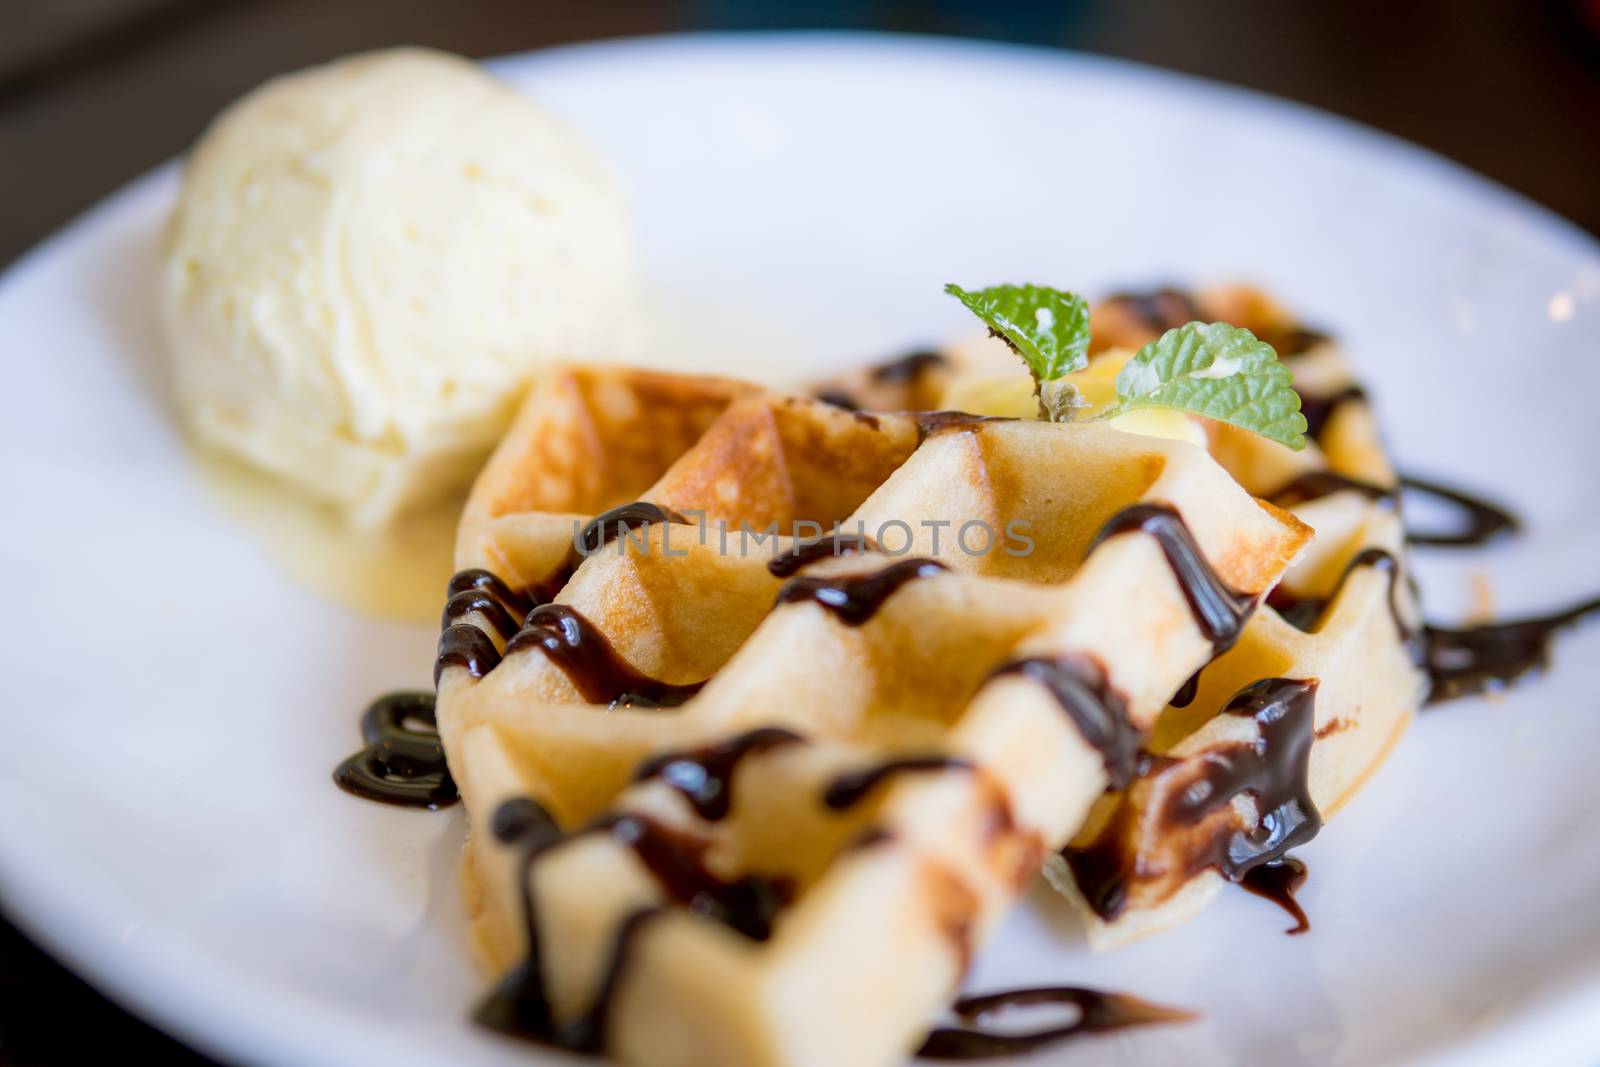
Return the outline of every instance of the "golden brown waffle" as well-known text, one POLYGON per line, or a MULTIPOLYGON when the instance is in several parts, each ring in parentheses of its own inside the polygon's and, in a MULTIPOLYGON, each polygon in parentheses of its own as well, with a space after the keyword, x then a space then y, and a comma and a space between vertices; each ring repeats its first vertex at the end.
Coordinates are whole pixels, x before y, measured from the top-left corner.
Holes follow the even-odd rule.
MULTIPOLYGON (((1201 448, 1096 426, 856 414, 814 400, 752 393, 732 384, 650 378, 657 396, 691 397, 704 429, 655 442, 616 476, 547 478, 540 456, 607 458, 608 437, 592 397, 641 394, 633 375, 568 371, 538 388, 482 479, 462 526, 461 563, 489 571, 461 578, 441 642, 438 724, 473 826, 465 876, 476 947, 503 980, 481 1015, 490 1024, 571 1047, 608 1050, 619 1062, 663 1064, 883 1064, 910 1052, 960 978, 969 957, 1046 853, 1062 846, 1109 784, 1127 779, 1136 748, 1178 686, 1227 642, 1306 544, 1310 531, 1287 513, 1251 499, 1201 448), (872 539, 853 555, 798 557, 788 536, 746 552, 723 550, 722 531, 838 521, 872 539), (655 521, 585 556, 573 546, 573 518, 634 497, 655 521), (998 543, 976 553, 976 527, 981 520, 998 543), (653 468, 653 484, 626 479, 653 468), (554 589, 553 605, 526 611, 554 589)), ((655 412, 662 425, 689 428, 694 419, 655 412)))
MULTIPOLYGON (((1231 287, 1190 294, 1171 289, 1112 297, 1092 312, 1096 357, 1083 376, 1087 390, 1109 381, 1134 348, 1191 319, 1231 322, 1250 329, 1285 352, 1305 404, 1312 442, 1298 453, 1243 430, 1201 419, 1190 420, 1214 457, 1247 491, 1289 508, 1318 533, 1313 547, 1285 575, 1282 586, 1246 626, 1242 637, 1174 697, 1148 741, 1146 757, 1130 788, 1103 796, 1063 857, 1046 866, 1054 882, 1087 908, 1091 943, 1104 949, 1174 925, 1200 911, 1224 881, 1261 875, 1257 865, 1313 835, 1375 771, 1410 722, 1427 689, 1414 644, 1418 610, 1405 571, 1404 531, 1396 511, 1395 480, 1366 404, 1347 369, 1328 336, 1305 327, 1257 290, 1231 287)), ((969 384, 993 372, 993 363, 956 352, 942 365, 945 394, 1007 396, 1003 389, 969 384)))

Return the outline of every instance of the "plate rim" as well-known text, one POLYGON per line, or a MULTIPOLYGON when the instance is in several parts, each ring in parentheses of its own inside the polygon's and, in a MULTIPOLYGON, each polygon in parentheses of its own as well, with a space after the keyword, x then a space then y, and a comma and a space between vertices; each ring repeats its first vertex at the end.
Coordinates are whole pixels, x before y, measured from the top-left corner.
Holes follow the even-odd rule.
MULTIPOLYGON (((0 912, 51 957, 117 1005, 201 1053, 238 1063, 301 1064, 360 1062, 383 1045, 367 1035, 357 1041, 338 1013, 278 998, 240 1012, 236 985, 205 981, 220 970, 199 947, 163 938, 135 954, 113 951, 120 940, 103 895, 116 887, 93 878, 86 865, 56 854, 45 865, 28 862, 51 854, 46 840, 27 845, 27 833, 0 824, 0 912), (80 877, 61 879, 72 868, 80 877)), ((1305 128, 1362 156, 1365 162, 1427 183, 1440 183, 1530 229, 1536 239, 1600 266, 1600 238, 1552 209, 1432 149, 1324 109, 1250 88, 1116 57, 1042 45, 915 34, 847 30, 693 31, 578 42, 479 60, 493 74, 517 76, 536 66, 542 76, 557 74, 561 65, 618 64, 639 53, 747 52, 819 49, 870 54, 886 51, 956 63, 973 57, 1006 58, 1038 67, 1072 68, 1096 79, 1134 83, 1163 92, 1203 93, 1215 107, 1282 125, 1305 128)), ((1541 1048, 1559 1055, 1558 1039, 1600 1016, 1599 969, 1504 1018, 1400 1062, 1416 1065, 1498 1064, 1513 1050, 1521 1057, 1541 1048)), ((0 270, 0 298, 132 205, 175 181, 181 154, 142 173, 77 213, 0 270)))

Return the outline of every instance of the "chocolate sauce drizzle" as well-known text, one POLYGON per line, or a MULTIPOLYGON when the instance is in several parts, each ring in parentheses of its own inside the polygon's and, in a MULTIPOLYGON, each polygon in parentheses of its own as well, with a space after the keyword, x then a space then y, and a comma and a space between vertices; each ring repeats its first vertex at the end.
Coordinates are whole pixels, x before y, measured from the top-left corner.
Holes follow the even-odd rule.
POLYGON ((361 730, 366 747, 341 762, 333 773, 333 780, 343 790, 363 798, 389 804, 434 810, 454 804, 459 798, 457 788, 451 776, 437 730, 434 694, 426 692, 395 692, 382 697, 368 707, 362 717, 361 730))
MULTIPOLYGON (((469 593, 480 595, 499 604, 503 610, 517 619, 521 618, 536 605, 537 601, 525 594, 512 589, 501 579, 488 570, 474 568, 459 572, 452 576, 447 587, 447 603, 459 596, 469 593)), ((466 612, 462 611, 453 615, 447 612, 440 628, 447 627, 466 612)))
POLYGON ((1213 646, 1213 655, 1219 655, 1233 646, 1255 606, 1255 596, 1235 591, 1227 586, 1205 558, 1180 514, 1168 504, 1142 503, 1128 507, 1108 520, 1091 543, 1090 551, 1112 537, 1131 532, 1142 532, 1156 538, 1188 602, 1197 625, 1213 646))
POLYGON ((665 754, 645 762, 635 771, 634 782, 640 782, 658 777, 684 796, 700 817, 708 821, 720 821, 729 813, 732 796, 732 779, 737 766, 745 757, 803 740, 798 734, 778 727, 763 727, 739 735, 715 746, 690 751, 665 754))
POLYGON ((1309 872, 1304 862, 1292 856, 1284 855, 1277 859, 1255 866, 1246 872, 1239 883, 1246 890, 1278 905, 1295 920, 1296 926, 1284 932, 1292 936, 1309 932, 1312 924, 1294 896, 1306 880, 1309 872))
POLYGON ((932 370, 941 369, 948 364, 947 358, 939 352, 930 350, 916 350, 896 359, 876 365, 870 371, 870 378, 878 384, 909 384, 932 370))
MULTIPOLYGON (((1239 882, 1252 868, 1272 861, 1317 835, 1322 821, 1310 793, 1307 776, 1314 733, 1315 680, 1268 678, 1250 684, 1233 697, 1221 713, 1253 717, 1258 724, 1259 740, 1226 745, 1183 762, 1155 756, 1145 773, 1160 773, 1185 764, 1193 767, 1194 781, 1169 793, 1158 819, 1176 835, 1208 818, 1245 792, 1254 795, 1259 814, 1255 827, 1212 835, 1183 859, 1189 875, 1211 867, 1231 882, 1239 882)), ((1127 853, 1118 820, 1137 816, 1132 806, 1124 804, 1100 840, 1086 848, 1067 848, 1062 853, 1087 903, 1103 920, 1114 920, 1126 906, 1130 881, 1137 877, 1136 857, 1127 853)))
POLYGON ((1452 629, 1430 626, 1424 627, 1424 666, 1431 680, 1430 705, 1463 696, 1498 689, 1528 673, 1548 667, 1550 638, 1559 630, 1600 616, 1600 597, 1545 616, 1452 629))
POLYGON ((491 831, 502 842, 523 847, 521 883, 527 953, 523 961, 507 973, 474 1014, 479 1023, 494 1030, 573 1051, 596 1054, 605 1052, 610 1010, 640 936, 666 909, 652 906, 633 911, 619 924, 600 985, 586 1013, 560 1024, 553 1017, 546 993, 537 906, 531 875, 534 862, 554 848, 587 836, 606 833, 632 850, 670 900, 760 942, 769 938, 776 915, 793 899, 794 887, 787 879, 750 875, 731 881, 716 876, 704 865, 705 844, 637 814, 612 814, 570 834, 564 834, 548 812, 529 798, 518 798, 502 804, 491 819, 491 831))
POLYGON ((450 666, 462 666, 475 678, 480 678, 501 662, 501 654, 487 634, 476 626, 458 623, 449 626, 442 632, 438 643, 434 671, 434 685, 438 686, 443 670, 450 666))
POLYGON ((512 589, 497 576, 484 569, 469 569, 456 573, 448 583, 446 604, 441 617, 442 632, 438 643, 434 672, 434 683, 436 688, 445 666, 462 666, 475 677, 481 677, 501 662, 501 654, 490 637, 477 627, 458 620, 473 612, 481 614, 503 639, 515 632, 520 621, 535 604, 535 598, 512 589))
POLYGON ((672 707, 682 704, 701 689, 705 683, 669 684, 642 673, 620 656, 605 635, 577 610, 565 604, 544 604, 530 612, 523 626, 506 645, 506 656, 531 647, 541 650, 553 665, 562 671, 586 702, 608 704, 614 707, 672 707))
POLYGON ((618 538, 625 532, 642 526, 674 524, 687 525, 689 520, 675 511, 650 502, 634 501, 611 509, 590 520, 574 538, 574 548, 584 556, 591 555, 618 538))
POLYGON ((854 396, 844 390, 835 388, 817 390, 814 394, 815 398, 825 403, 853 412, 860 412, 861 405, 854 396))
POLYGON ((902 774, 936 772, 950 770, 971 771, 975 769, 970 762, 959 757, 932 754, 893 759, 861 770, 842 774, 831 782, 824 790, 822 801, 831 810, 845 810, 859 803, 874 789, 885 780, 902 774))
POLYGON ((1344 491, 1355 491, 1372 500, 1393 500, 1397 493, 1397 489, 1382 486, 1350 477, 1331 470, 1324 469, 1304 472, 1276 490, 1268 494, 1266 498, 1277 507, 1291 508, 1344 491))
POLYGON ((1349 560, 1334 587, 1327 596, 1315 597, 1294 594, 1280 584, 1269 594, 1267 601, 1288 623, 1305 632, 1315 632, 1319 629, 1327 609, 1339 596, 1353 573, 1362 568, 1373 568, 1385 572, 1389 578, 1388 604, 1395 627, 1413 660, 1421 665, 1426 655, 1422 635, 1404 619, 1399 604, 1401 569, 1400 561, 1386 549, 1374 546, 1362 550, 1349 560))
POLYGON ((1395 556, 1382 548, 1370 547, 1354 556, 1331 592, 1326 597, 1301 597, 1278 586, 1267 601, 1296 628, 1315 633, 1328 607, 1338 596, 1351 576, 1358 568, 1375 567, 1389 574, 1389 608, 1398 632, 1413 659, 1427 674, 1430 681, 1429 705, 1500 688, 1525 674, 1548 666, 1550 640, 1556 632, 1600 615, 1600 597, 1545 616, 1455 628, 1424 625, 1420 629, 1406 624, 1398 603, 1401 568, 1395 556))
POLYGON ((1520 532, 1520 522, 1514 515, 1499 505, 1438 482, 1402 475, 1400 482, 1407 491, 1420 493, 1448 504, 1457 509, 1464 521, 1458 528, 1441 531, 1418 531, 1407 528, 1407 539, 1412 544, 1439 547, 1462 547, 1483 545, 1503 536, 1520 532))
POLYGON ((775 577, 782 579, 790 578, 807 566, 822 559, 863 553, 877 550, 877 545, 863 533, 835 533, 810 541, 798 541, 790 552, 775 558, 768 563, 769 572, 775 577))
POLYGON ((1006 422, 1015 422, 1020 420, 1011 416, 982 415, 959 411, 947 411, 912 412, 916 421, 920 438, 924 439, 948 431, 956 431, 980 429, 987 424, 1006 422))
POLYGON ((916 1055, 929 1059, 962 1060, 1019 1054, 1067 1039, 1140 1025, 1187 1021, 1196 1018, 1192 1013, 1153 1004, 1132 996, 1078 987, 1045 987, 1013 990, 960 998, 953 1005, 952 1011, 972 1026, 936 1028, 930 1032, 916 1055), (1023 1033, 988 1030, 984 1028, 992 1016, 1011 1008, 1031 1007, 1041 1005, 1063 1005, 1077 1009, 1077 1018, 1068 1023, 1023 1033))
MULTIPOLYGON (((1407 539, 1414 544, 1436 547, 1467 547, 1485 544, 1501 536, 1520 531, 1520 522, 1511 512, 1492 502, 1438 482, 1402 474, 1398 482, 1405 490, 1429 496, 1456 509, 1463 520, 1457 528, 1440 531, 1407 531, 1407 539)), ((1301 476, 1267 497, 1277 506, 1290 507, 1343 490, 1358 490, 1373 499, 1392 498, 1397 491, 1327 471, 1313 471, 1301 476)), ((1323 396, 1302 393, 1302 413, 1308 422, 1307 435, 1319 440, 1334 412, 1348 402, 1366 403, 1369 397, 1361 386, 1353 384, 1337 392, 1323 396)))
POLYGON ((1140 734, 1127 718, 1125 698, 1110 685, 1103 664, 1089 655, 1069 654, 1056 657, 1040 657, 1016 660, 1001 666, 994 675, 1019 674, 1045 688, 1071 720, 1087 743, 1101 754, 1113 789, 1122 789, 1128 784, 1135 770, 1141 742, 1140 734))
POLYGON ((1336 392, 1322 395, 1301 392, 1301 412, 1307 423, 1307 435, 1313 439, 1320 439, 1334 413, 1345 404, 1354 402, 1366 404, 1369 396, 1361 385, 1352 384, 1336 392))
POLYGON ((941 562, 927 558, 912 558, 898 561, 878 571, 830 577, 794 577, 780 588, 777 598, 779 604, 813 601, 830 612, 843 623, 850 626, 860 626, 870 620, 890 596, 910 581, 934 576, 948 570, 941 562))
POLYGON ((1191 705, 1198 694, 1201 677, 1204 670, 1204 665, 1192 673, 1174 694, 1168 703, 1174 708, 1185 708, 1191 705))
POLYGON ((1106 298, 1105 305, 1126 307, 1151 331, 1162 333, 1202 318, 1202 313, 1189 292, 1173 286, 1163 286, 1151 291, 1137 291, 1119 292, 1106 298))

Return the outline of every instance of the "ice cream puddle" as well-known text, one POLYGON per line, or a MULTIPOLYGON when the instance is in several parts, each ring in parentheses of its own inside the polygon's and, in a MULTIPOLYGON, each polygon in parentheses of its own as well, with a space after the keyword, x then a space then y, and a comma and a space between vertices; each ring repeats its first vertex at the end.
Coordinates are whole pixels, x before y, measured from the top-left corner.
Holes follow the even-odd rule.
POLYGON ((438 593, 451 574, 456 527, 464 494, 409 514, 391 526, 372 531, 354 526, 335 510, 320 504, 295 488, 244 463, 206 448, 192 451, 201 480, 223 512, 260 546, 271 562, 299 584, 361 615, 418 622, 431 620, 439 610, 438 593))
POLYGON ((952 1005, 952 1012, 969 1025, 934 1028, 916 1054, 925 1059, 962 1060, 1016 1055, 1076 1037, 1143 1025, 1190 1021, 1198 1017, 1193 1013, 1154 1004, 1130 995, 1077 987, 1035 987, 961 997, 952 1005), (1044 1006, 1075 1008, 1076 1016, 1071 1021, 1024 1032, 985 1028, 996 1016, 1008 1011, 1044 1006))

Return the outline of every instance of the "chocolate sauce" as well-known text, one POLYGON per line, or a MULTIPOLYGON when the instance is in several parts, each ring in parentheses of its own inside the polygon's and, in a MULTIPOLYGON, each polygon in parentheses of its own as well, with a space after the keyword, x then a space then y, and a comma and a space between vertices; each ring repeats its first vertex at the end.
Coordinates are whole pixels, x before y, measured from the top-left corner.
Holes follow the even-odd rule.
MULTIPOLYGON (((1212 867, 1230 881, 1239 882, 1253 867, 1273 861, 1316 835, 1322 822, 1310 794, 1307 775, 1314 734, 1315 681, 1273 678, 1251 683, 1232 698, 1222 713, 1256 718, 1260 739, 1227 745, 1185 761, 1155 760, 1147 772, 1160 774, 1189 767, 1195 779, 1183 788, 1171 789, 1157 818, 1174 840, 1231 804, 1233 797, 1246 793, 1253 795, 1260 815, 1256 827, 1209 835, 1182 862, 1187 876, 1212 867)), ((1136 856, 1125 853, 1126 819, 1137 817, 1135 809, 1125 802, 1102 837, 1087 849, 1067 848, 1062 853, 1088 905, 1106 921, 1114 920, 1127 904, 1129 884, 1137 877, 1136 856)))
POLYGON ((1183 791, 1166 814, 1171 821, 1196 823, 1240 793, 1253 793, 1261 813, 1254 829, 1235 831, 1202 866, 1215 865, 1229 881, 1237 881, 1251 868, 1279 857, 1290 848, 1310 840, 1321 829, 1321 819, 1310 793, 1308 781, 1309 757, 1314 738, 1314 704, 1318 681, 1277 678, 1256 681, 1234 696, 1222 713, 1255 718, 1261 735, 1257 742, 1230 746, 1205 755, 1201 779, 1210 787, 1202 797, 1196 788, 1183 791))
MULTIPOLYGON (((447 587, 447 601, 469 591, 482 594, 497 601, 507 613, 519 619, 536 605, 534 600, 525 594, 512 589, 500 578, 487 570, 475 568, 459 572, 452 576, 447 587)), ((448 626, 454 620, 448 617, 442 623, 442 628, 448 626)))
POLYGON ((677 512, 659 505, 643 501, 634 501, 611 509, 593 518, 579 531, 574 540, 574 548, 584 556, 592 555, 627 531, 649 525, 688 524, 688 520, 677 512))
POLYGON ((465 667, 473 677, 481 677, 498 665, 502 657, 491 638, 479 628, 470 624, 458 623, 445 627, 438 641, 434 672, 434 683, 437 687, 444 668, 451 666, 465 667))
POLYGON ((910 581, 933 576, 948 570, 943 564, 929 558, 913 558, 898 561, 880 570, 867 573, 826 577, 793 577, 780 588, 777 599, 778 604, 814 601, 846 625, 859 626, 870 620, 892 594, 910 581))
POLYGON ((1430 626, 1424 627, 1424 665, 1432 684, 1428 704, 1435 704, 1462 696, 1498 689, 1529 672, 1548 666, 1550 638, 1559 630, 1600 615, 1600 597, 1546 616, 1453 629, 1430 626))
POLYGON ((877 384, 910 384, 929 371, 944 368, 948 363, 947 357, 936 351, 917 350, 897 359, 874 366, 870 371, 870 377, 877 384))
POLYGON ((390 804, 435 810, 455 803, 459 799, 437 730, 434 694, 426 692, 397 692, 381 697, 366 709, 360 724, 366 747, 341 762, 332 774, 336 785, 348 792, 364 798, 390 804))
POLYGON ((1346 476, 1333 471, 1324 469, 1308 471, 1296 477, 1278 489, 1266 495, 1266 499, 1278 507, 1290 508, 1343 491, 1355 491, 1372 500, 1391 500, 1396 496, 1397 490, 1346 476))
POLYGON ((916 412, 912 414, 916 421, 920 438, 925 439, 943 432, 979 429, 988 424, 1019 421, 1016 417, 972 414, 967 412, 947 411, 916 412))
POLYGON ((1015 673, 1041 685, 1048 691, 1071 720, 1087 743, 1101 754, 1113 789, 1124 789, 1133 774, 1141 741, 1140 733, 1128 721, 1125 698, 1110 685, 1103 664, 1089 655, 1070 654, 1051 658, 1042 657, 1018 660, 1005 664, 995 672, 996 676, 1015 673))
POLYGON ((855 397, 841 389, 831 388, 819 390, 814 393, 815 398, 825 403, 853 412, 860 411, 861 406, 855 397))
POLYGON ((585 701, 620 707, 673 707, 683 703, 703 687, 704 681, 678 685, 666 683, 641 673, 619 655, 606 637, 588 619, 567 604, 545 604, 530 612, 524 625, 506 645, 506 656, 530 647, 542 650, 553 665, 562 670, 585 701))
POLYGON ((1171 286, 1164 286, 1151 291, 1121 292, 1106 298, 1105 306, 1124 306, 1151 331, 1160 334, 1204 317, 1191 294, 1184 290, 1171 286))
POLYGON ((887 779, 906 773, 921 773, 951 770, 972 771, 974 766, 962 758, 935 754, 893 759, 861 770, 840 775, 825 788, 822 799, 825 805, 832 810, 845 810, 860 802, 877 786, 887 779))
POLYGON ((665 909, 653 906, 630 912, 618 926, 602 979, 586 1013, 562 1024, 555 1022, 546 995, 537 907, 531 875, 534 862, 557 846, 595 834, 607 834, 632 849, 668 899, 754 939, 768 940, 776 914, 793 899, 794 886, 785 879, 750 875, 728 882, 709 871, 704 862, 705 844, 637 814, 610 815, 571 834, 563 834, 549 813, 531 799, 520 798, 503 803, 491 819, 491 830, 501 842, 521 845, 524 851, 519 873, 528 951, 524 960, 505 975, 474 1015, 479 1023, 497 1031, 579 1052, 604 1053, 610 1010, 640 935, 665 909))
POLYGON ((1198 695, 1200 680, 1204 665, 1189 676, 1170 699, 1169 704, 1176 708, 1185 708, 1191 705, 1198 695))
MULTIPOLYGON (((525 617, 531 608, 551 602, 570 579, 584 560, 620 538, 626 532, 643 526, 672 524, 687 525, 689 521, 674 510, 646 501, 633 501, 613 508, 596 516, 575 532, 573 542, 562 561, 550 574, 527 591, 520 611, 513 612, 518 619, 525 617)), ((484 574, 493 579, 487 572, 465 572, 467 574, 484 574)))
POLYGON ((1133 1026, 1194 1020, 1193 1013, 1153 1004, 1131 996, 1078 987, 1045 987, 1006 991, 957 999, 952 1010, 957 1016, 976 1025, 933 1029, 916 1055, 930 1059, 963 1060, 1019 1054, 1074 1037, 1113 1031, 1133 1026), (984 1029, 991 1016, 1011 1008, 1033 1007, 1041 1005, 1061 1005, 1077 1009, 1077 1017, 1072 1022, 1023 1033, 984 1029))
POLYGON ((447 601, 441 617, 442 632, 437 647, 434 675, 436 688, 443 670, 446 666, 463 666, 475 677, 481 677, 498 665, 502 656, 493 641, 478 627, 457 621, 474 611, 480 613, 503 639, 516 632, 521 620, 534 605, 535 598, 512 589, 499 577, 484 569, 469 569, 454 574, 447 585, 447 601))
POLYGON ((862 553, 877 550, 876 544, 864 534, 835 533, 810 541, 798 541, 790 552, 775 558, 768 563, 769 572, 775 577, 782 579, 791 577, 810 564, 822 559, 862 553))
POLYGON ((1268 603, 1296 628, 1315 633, 1329 605, 1337 598, 1354 570, 1371 566, 1389 573, 1389 606, 1394 623, 1414 661, 1427 672, 1431 685, 1429 705, 1498 688, 1548 664, 1550 640, 1557 631, 1600 614, 1600 597, 1543 617, 1452 628, 1425 625, 1419 630, 1406 624, 1398 603, 1400 571, 1399 561, 1385 549, 1373 547, 1358 553, 1347 566, 1333 590, 1325 597, 1299 597, 1278 586, 1268 598, 1268 603))
POLYGON ((715 746, 684 752, 666 754, 642 763, 635 773, 634 781, 639 782, 659 777, 685 797, 701 818, 710 821, 720 821, 729 813, 732 796, 732 777, 739 763, 748 755, 762 753, 783 745, 800 742, 800 736, 788 730, 775 727, 764 727, 747 732, 715 746))
POLYGON ((1284 932, 1292 936, 1307 933, 1311 928, 1308 917, 1294 896, 1307 878, 1308 870, 1304 862, 1292 856, 1286 855, 1249 869, 1238 883, 1246 890, 1278 905, 1295 920, 1296 926, 1284 932))
POLYGON ((1281 356, 1291 356, 1307 352, 1312 348, 1331 341, 1332 337, 1327 332, 1315 328, 1297 325, 1284 331, 1274 347, 1281 356))
MULTIPOLYGON (((1521 528, 1518 519, 1503 507, 1450 486, 1429 480, 1403 475, 1398 479, 1405 490, 1425 494, 1457 509, 1462 519, 1459 528, 1437 532, 1408 530, 1408 540, 1414 544, 1441 547, 1464 547, 1482 545, 1502 535, 1516 532, 1521 528)), ((1393 496, 1394 490, 1324 471, 1307 473, 1268 497, 1275 505, 1289 507, 1345 489, 1357 490, 1376 500, 1393 496)), ((1337 392, 1323 396, 1302 393, 1302 413, 1307 421, 1307 435, 1319 440, 1334 412, 1347 403, 1369 401, 1366 392, 1360 385, 1352 384, 1337 392)))
POLYGON ((1323 395, 1301 392, 1301 412, 1307 423, 1307 436, 1315 440, 1320 439, 1333 415, 1339 408, 1348 403, 1368 403, 1368 395, 1361 385, 1352 384, 1334 393, 1323 395))
POLYGON ((441 616, 441 629, 447 629, 466 615, 476 612, 483 616, 503 640, 509 638, 520 626, 519 617, 514 617, 499 599, 479 589, 469 589, 452 595, 447 601, 441 616))
POLYGON ((1255 606, 1255 595, 1237 592, 1227 586, 1205 558, 1180 514, 1171 505, 1142 503, 1128 507, 1110 518, 1096 535, 1090 547, 1090 551, 1112 537, 1132 532, 1142 532, 1156 538, 1202 632, 1212 643, 1214 657, 1232 647, 1255 606))
POLYGON ((1353 573, 1359 569, 1370 567, 1385 572, 1389 578, 1389 608, 1395 627, 1413 660, 1420 664, 1424 658, 1424 639, 1403 617, 1399 604, 1401 569, 1400 561, 1387 550, 1377 547, 1369 547, 1356 554, 1349 562, 1328 595, 1321 597, 1302 596, 1292 593, 1280 585, 1269 594, 1267 601, 1288 623, 1305 632, 1315 632, 1319 629, 1327 609, 1339 596, 1353 573))
POLYGON ((1440 547, 1463 547, 1483 545, 1502 536, 1520 532, 1520 522, 1513 514, 1496 504, 1443 484, 1402 474, 1400 481, 1406 491, 1420 493, 1446 503, 1457 509, 1463 521, 1457 528, 1443 531, 1418 531, 1407 528, 1407 539, 1411 544, 1440 547))

